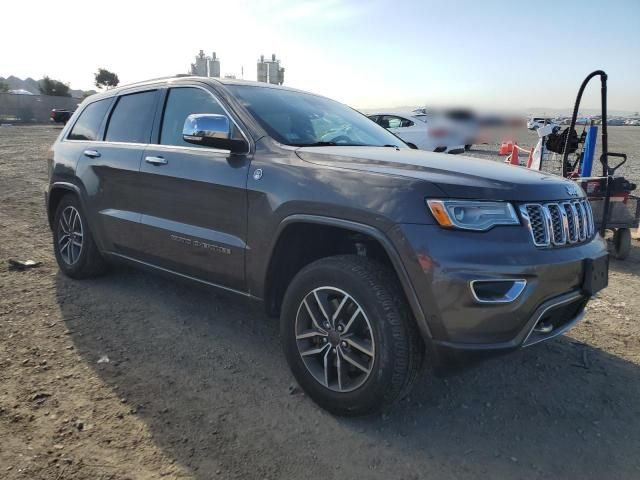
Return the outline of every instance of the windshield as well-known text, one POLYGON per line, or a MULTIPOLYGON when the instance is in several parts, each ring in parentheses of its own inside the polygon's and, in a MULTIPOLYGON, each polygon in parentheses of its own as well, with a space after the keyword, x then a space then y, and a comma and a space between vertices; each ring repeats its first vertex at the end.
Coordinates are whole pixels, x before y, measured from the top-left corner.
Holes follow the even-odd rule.
POLYGON ((402 148, 408 148, 403 141, 360 113, 338 102, 311 94, 265 87, 242 85, 225 85, 244 106, 245 106, 272 138, 283 144, 295 146, 327 146, 331 145, 350 146, 396 146, 402 148))

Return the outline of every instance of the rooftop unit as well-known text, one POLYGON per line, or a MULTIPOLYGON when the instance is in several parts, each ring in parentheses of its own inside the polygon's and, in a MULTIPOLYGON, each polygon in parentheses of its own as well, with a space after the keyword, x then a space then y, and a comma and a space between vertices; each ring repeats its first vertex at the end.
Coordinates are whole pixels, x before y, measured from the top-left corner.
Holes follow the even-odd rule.
POLYGON ((193 75, 207 77, 213 77, 220 78, 220 60, 216 57, 216 53, 214 51, 211 57, 205 56, 204 51, 200 50, 199 54, 195 58, 195 63, 191 63, 190 74, 193 75))
POLYGON ((265 60, 262 54, 257 64, 257 81, 267 83, 282 85, 284 81, 284 68, 280 66, 280 60, 276 59, 276 55, 272 54, 271 60, 265 60))

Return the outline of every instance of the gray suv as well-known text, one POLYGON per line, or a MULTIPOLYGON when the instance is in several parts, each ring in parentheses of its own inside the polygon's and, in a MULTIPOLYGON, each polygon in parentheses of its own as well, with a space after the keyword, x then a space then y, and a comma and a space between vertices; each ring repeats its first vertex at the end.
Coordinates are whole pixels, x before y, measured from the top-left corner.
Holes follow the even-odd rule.
POLYGON ((466 352, 503 352, 538 343, 563 333, 580 320, 589 297, 607 284, 608 257, 603 239, 596 233, 591 208, 580 187, 562 178, 494 162, 414 150, 380 126, 345 105, 317 95, 273 85, 192 77, 175 77, 126 86, 87 98, 74 114, 49 152, 46 200, 57 262, 63 273, 78 280, 102 273, 109 261, 123 261, 262 301, 269 315, 280 315, 283 350, 296 380, 315 402, 337 415, 363 415, 387 408, 407 392, 426 358, 431 366, 442 365, 466 352))

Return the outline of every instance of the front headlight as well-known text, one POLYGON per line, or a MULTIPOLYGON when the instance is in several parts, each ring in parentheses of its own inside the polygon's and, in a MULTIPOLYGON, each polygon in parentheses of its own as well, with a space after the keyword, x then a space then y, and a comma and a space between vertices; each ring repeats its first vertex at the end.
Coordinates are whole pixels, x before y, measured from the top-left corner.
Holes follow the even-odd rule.
POLYGON ((431 212, 441 227, 480 231, 486 231, 497 225, 519 225, 519 220, 515 211, 511 204, 507 202, 481 201, 453 200, 434 200, 430 199, 426 201, 431 212))

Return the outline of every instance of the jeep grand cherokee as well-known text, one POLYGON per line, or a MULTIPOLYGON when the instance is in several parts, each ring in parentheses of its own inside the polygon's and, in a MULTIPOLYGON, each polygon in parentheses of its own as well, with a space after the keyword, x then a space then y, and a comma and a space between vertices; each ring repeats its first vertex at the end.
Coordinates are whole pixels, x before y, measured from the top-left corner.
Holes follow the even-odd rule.
POLYGON ((604 242, 596 232, 591 208, 582 190, 563 178, 494 162, 409 149, 399 138, 349 107, 321 96, 278 86, 239 81, 184 77, 156 80, 115 89, 85 99, 50 150, 47 207, 57 261, 63 273, 77 280, 102 273, 108 260, 121 260, 263 301, 269 314, 280 316, 283 350, 296 380, 313 400, 331 412, 344 415, 368 414, 388 407, 408 390, 426 356, 433 362, 449 357, 442 352, 505 351, 535 344, 563 333, 580 319, 589 297, 607 284, 608 259, 604 242))

